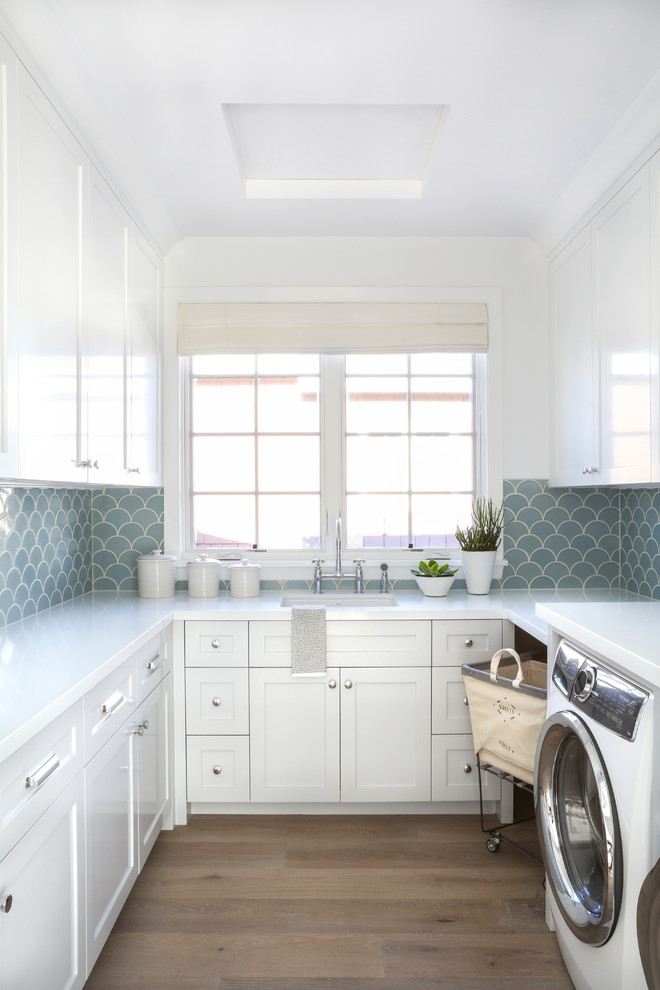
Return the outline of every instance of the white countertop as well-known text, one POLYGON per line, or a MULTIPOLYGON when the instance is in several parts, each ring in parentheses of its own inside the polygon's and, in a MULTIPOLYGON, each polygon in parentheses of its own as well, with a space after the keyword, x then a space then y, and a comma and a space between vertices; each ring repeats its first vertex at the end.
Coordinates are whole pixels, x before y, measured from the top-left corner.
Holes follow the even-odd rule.
MULTIPOLYGON (((169 622, 190 619, 289 619, 290 609, 280 607, 281 592, 266 592, 254 599, 233 599, 224 593, 213 599, 190 599, 184 591, 169 599, 147 600, 130 593, 97 592, 78 598, 0 630, 0 762, 80 698, 151 637, 166 627, 169 622)), ((592 592, 502 592, 496 590, 486 596, 473 596, 453 588, 445 599, 426 598, 417 590, 395 592, 398 605, 384 608, 346 609, 328 608, 328 622, 350 618, 358 622, 385 616, 391 619, 438 618, 506 618, 543 642, 547 641, 547 623, 569 623, 564 634, 572 636, 588 647, 587 632, 590 613, 597 625, 606 620, 620 655, 629 637, 627 620, 616 624, 615 616, 632 604, 639 610, 632 626, 655 622, 656 634, 639 635, 632 655, 639 664, 642 656, 653 656, 654 644, 660 643, 660 605, 650 602, 638 602, 622 593, 592 592)), ((602 653, 602 645, 590 647, 602 653)))

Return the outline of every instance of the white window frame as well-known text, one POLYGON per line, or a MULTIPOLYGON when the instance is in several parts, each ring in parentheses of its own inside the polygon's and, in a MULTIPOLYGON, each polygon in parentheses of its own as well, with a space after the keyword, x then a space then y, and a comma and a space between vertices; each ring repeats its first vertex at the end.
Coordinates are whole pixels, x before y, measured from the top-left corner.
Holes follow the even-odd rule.
MULTIPOLYGON (((200 551, 187 548, 187 504, 190 490, 189 465, 186 458, 189 402, 189 376, 188 359, 179 359, 176 349, 177 309, 179 302, 241 302, 330 300, 334 301, 427 302, 484 302, 488 309, 489 353, 477 364, 487 368, 485 382, 477 380, 477 429, 481 436, 481 464, 477 465, 476 491, 501 502, 503 489, 502 444, 501 290, 497 288, 469 288, 447 289, 429 287, 413 289, 353 288, 289 288, 253 290, 213 287, 187 291, 184 300, 179 289, 165 289, 165 325, 166 355, 164 371, 165 395, 177 396, 178 402, 166 401, 164 411, 164 462, 165 550, 178 556, 181 565, 198 556, 200 551)), ((218 557, 246 557, 262 564, 262 578, 285 580, 306 575, 313 557, 319 555, 327 560, 334 559, 334 510, 327 504, 324 482, 322 477, 322 515, 327 521, 324 547, 318 551, 219 551, 218 557)), ((371 562, 388 562, 392 578, 409 576, 411 563, 421 556, 429 556, 428 551, 385 548, 360 549, 359 556, 371 562)), ((337 443, 343 448, 342 424, 322 422, 322 444, 337 443)), ((359 555, 356 549, 344 552, 346 561, 359 555)))

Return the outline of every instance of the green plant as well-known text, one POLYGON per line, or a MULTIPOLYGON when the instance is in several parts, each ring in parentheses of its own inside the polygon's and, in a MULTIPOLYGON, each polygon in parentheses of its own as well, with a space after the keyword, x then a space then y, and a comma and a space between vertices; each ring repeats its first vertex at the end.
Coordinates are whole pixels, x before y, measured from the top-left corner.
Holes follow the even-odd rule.
POLYGON ((455 535, 461 549, 467 551, 495 551, 498 547, 500 542, 504 524, 503 519, 504 511, 503 506, 496 508, 490 498, 480 498, 473 501, 471 523, 463 529, 457 526, 455 535))
POLYGON ((435 558, 428 561, 421 560, 419 564, 419 569, 411 569, 411 573, 416 576, 423 577, 451 577, 457 573, 457 568, 451 568, 449 564, 440 564, 435 558))

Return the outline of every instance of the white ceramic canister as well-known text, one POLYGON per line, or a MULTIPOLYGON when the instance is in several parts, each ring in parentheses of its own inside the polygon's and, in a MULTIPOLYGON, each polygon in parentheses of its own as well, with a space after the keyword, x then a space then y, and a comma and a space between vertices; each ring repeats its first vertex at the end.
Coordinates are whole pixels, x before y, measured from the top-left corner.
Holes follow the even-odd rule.
POLYGON ((260 564, 251 564, 247 559, 243 559, 239 564, 229 566, 230 578, 230 591, 231 597, 238 598, 250 598, 259 596, 260 590, 260 564))
POLYGON ((187 563, 188 585, 188 596, 196 598, 207 598, 216 597, 219 593, 219 561, 213 558, 209 559, 207 554, 202 553, 198 558, 187 563))
POLYGON ((176 558, 172 555, 167 555, 155 549, 152 553, 137 557, 138 587, 139 597, 152 599, 173 597, 175 592, 175 562, 176 558))

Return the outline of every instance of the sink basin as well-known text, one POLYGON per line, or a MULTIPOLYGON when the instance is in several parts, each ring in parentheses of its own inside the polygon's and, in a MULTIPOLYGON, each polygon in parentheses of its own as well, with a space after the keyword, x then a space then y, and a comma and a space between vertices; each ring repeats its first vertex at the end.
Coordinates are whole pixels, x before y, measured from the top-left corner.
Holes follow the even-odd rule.
POLYGON ((347 592, 325 592, 321 594, 307 593, 297 593, 283 596, 281 603, 281 607, 319 606, 337 608, 391 607, 399 605, 393 593, 365 593, 359 594, 347 592))

